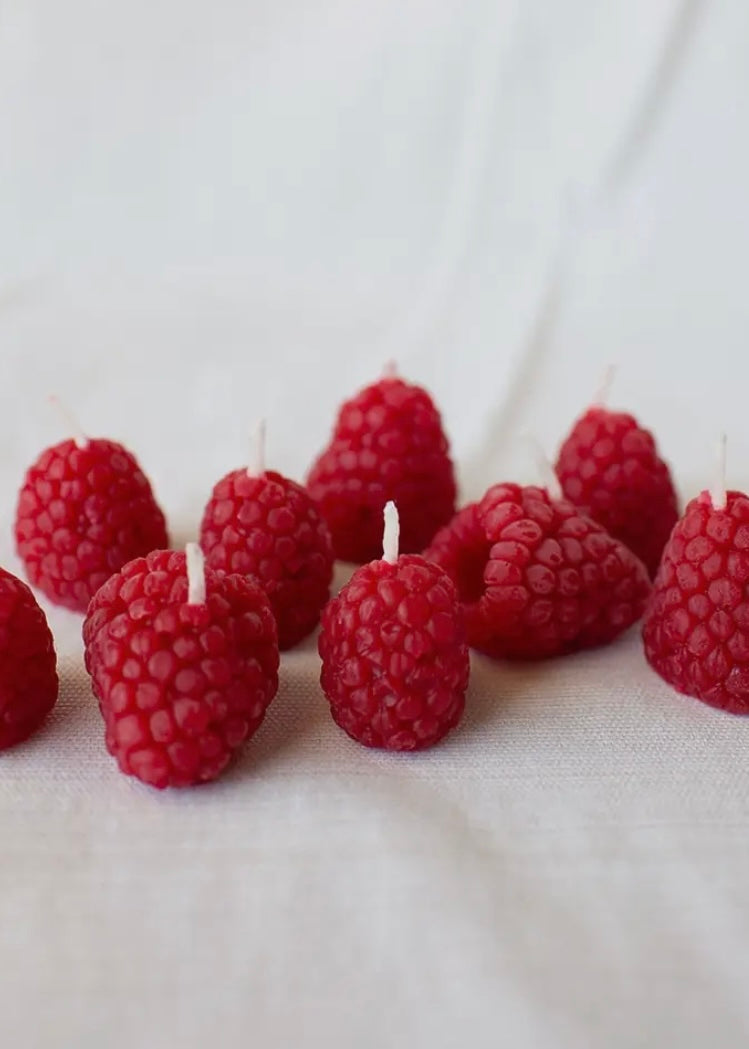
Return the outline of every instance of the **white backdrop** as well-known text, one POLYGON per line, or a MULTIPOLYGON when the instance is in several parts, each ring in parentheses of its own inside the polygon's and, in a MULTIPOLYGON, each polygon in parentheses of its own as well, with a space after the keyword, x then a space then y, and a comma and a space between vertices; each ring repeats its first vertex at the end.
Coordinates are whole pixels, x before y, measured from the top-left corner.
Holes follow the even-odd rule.
MULTIPOLYGON (((551 451, 613 360, 620 368, 612 400, 652 424, 685 496, 708 483, 715 434, 729 432, 731 484, 749 487, 746 255, 749 249, 749 6, 742 0, 376 0, 138 0, 117 6, 88 0, 0 0, 0 482, 0 562, 17 570, 9 530, 22 471, 41 448, 64 435, 44 401, 51 390, 68 400, 89 432, 123 439, 149 471, 178 541, 192 537, 212 482, 244 459, 255 418, 267 415, 271 463, 299 478, 325 439, 338 402, 396 358, 404 375, 427 383, 444 412, 466 498, 496 479, 533 477, 519 434, 531 427, 551 451)), ((583 1047, 744 1046, 749 1033, 745 972, 749 945, 749 726, 675 695, 645 668, 636 632, 612 649, 542 666, 509 668, 476 658, 465 726, 435 752, 406 760, 367 752, 341 737, 318 690, 314 641, 284 659, 281 691, 260 734, 220 785, 162 796, 121 778, 103 749, 101 726, 82 672, 78 618, 50 609, 61 661, 63 696, 49 725, 30 743, 0 757, 0 1004, 4 1036, 13 1047, 358 1045, 583 1047)))

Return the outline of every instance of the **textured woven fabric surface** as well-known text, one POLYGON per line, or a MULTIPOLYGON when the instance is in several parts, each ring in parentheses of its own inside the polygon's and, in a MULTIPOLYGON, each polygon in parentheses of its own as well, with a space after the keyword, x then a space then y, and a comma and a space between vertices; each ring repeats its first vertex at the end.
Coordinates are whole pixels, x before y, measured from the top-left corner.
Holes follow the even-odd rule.
MULTIPOLYGON (((654 428, 684 500, 710 482, 715 437, 728 430, 730 486, 749 488, 747 327, 749 10, 743 0, 617 0, 611 4, 434 0, 134 3, 120 6, 7 0, 0 18, 0 171, 0 564, 19 571, 11 540, 15 492, 40 449, 69 435, 44 400, 51 391, 68 401, 89 433, 124 442, 147 470, 178 545, 194 538, 213 483, 248 457, 256 418, 268 418, 268 465, 299 479, 326 442, 338 403, 396 359, 405 377, 426 383, 444 414, 465 501, 498 480, 536 481, 522 433, 531 428, 552 454, 612 360, 620 365, 610 401, 654 428)), ((746 964, 749 953, 749 723, 675 694, 646 666, 637 630, 605 649, 541 664, 507 666, 475 655, 464 723, 439 748, 417 755, 387 755, 359 748, 332 723, 319 687, 315 637, 282 657, 281 688, 259 733, 219 783, 191 791, 157 793, 122 776, 104 749, 102 723, 83 670, 79 616, 46 605, 59 652, 62 693, 52 718, 31 741, 0 756, 0 1041, 17 1049, 281 1046, 578 1049, 661 1047, 739 1049, 749 1036, 746 964)))

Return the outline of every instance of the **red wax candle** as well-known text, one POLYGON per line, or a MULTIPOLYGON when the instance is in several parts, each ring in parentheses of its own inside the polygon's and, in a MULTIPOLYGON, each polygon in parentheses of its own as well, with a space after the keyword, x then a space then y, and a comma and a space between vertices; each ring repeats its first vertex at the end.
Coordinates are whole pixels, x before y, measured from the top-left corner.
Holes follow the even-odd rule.
POLYGON ((689 503, 666 545, 643 628, 646 657, 655 670, 677 690, 732 713, 749 714, 749 496, 737 491, 725 491, 725 445, 722 441, 718 481, 713 491, 704 491, 689 503))
POLYGON ((58 682, 54 644, 45 616, 27 585, 0 567, 0 751, 24 740, 38 728, 57 700, 58 682))
POLYGON ((334 560, 330 534, 315 502, 304 488, 280 474, 265 469, 264 440, 265 427, 260 424, 254 460, 250 467, 233 471, 217 482, 204 512, 201 528, 201 544, 209 566, 217 570, 240 573, 254 578, 268 594, 277 623, 280 649, 288 649, 304 638, 318 625, 320 613, 329 596, 334 560))
POLYGON ((20 490, 15 519, 16 546, 30 582, 54 602, 82 613, 98 588, 130 559, 168 545, 165 517, 156 502, 150 484, 134 456, 120 444, 106 439, 91 439, 81 433, 45 450, 28 470, 20 490))
POLYGON ((612 411, 597 402, 576 422, 560 449, 556 469, 565 496, 586 514, 596 520, 612 535, 627 545, 645 564, 651 577, 655 575, 664 546, 678 517, 677 498, 668 465, 661 459, 653 436, 630 414, 612 411))
POLYGON ((393 502, 386 505, 383 557, 358 569, 338 596, 330 602, 323 613, 319 649, 322 660, 321 683, 336 722, 354 739, 368 746, 396 750, 413 750, 431 746, 458 724, 463 712, 469 673, 469 659, 462 616, 454 586, 443 570, 418 555, 398 554, 398 515, 393 502))
POLYGON ((94 596, 83 629, 86 663, 105 723, 107 747, 122 771, 158 788, 187 786, 213 780, 222 773, 232 757, 257 730, 277 690, 279 657, 275 621, 265 592, 253 580, 237 575, 222 575, 206 568, 199 546, 189 543, 186 552, 154 551, 125 565, 94 596))
POLYGON ((559 498, 558 483, 553 477, 548 488, 501 483, 490 488, 483 499, 462 509, 450 525, 439 532, 424 555, 442 566, 454 580, 463 604, 469 643, 490 656, 514 659, 545 658, 611 642, 641 617, 650 589, 646 568, 627 547, 607 533, 602 526, 579 512, 571 503, 559 498))
POLYGON ((307 481, 309 491, 318 502, 331 531, 337 558, 362 564, 380 555, 382 506, 389 500, 395 501, 400 514, 402 551, 406 553, 421 552, 439 528, 450 520, 455 510, 456 485, 447 441, 438 412, 426 391, 395 376, 389 367, 385 377, 343 404, 338 414, 331 441, 312 466, 307 481))

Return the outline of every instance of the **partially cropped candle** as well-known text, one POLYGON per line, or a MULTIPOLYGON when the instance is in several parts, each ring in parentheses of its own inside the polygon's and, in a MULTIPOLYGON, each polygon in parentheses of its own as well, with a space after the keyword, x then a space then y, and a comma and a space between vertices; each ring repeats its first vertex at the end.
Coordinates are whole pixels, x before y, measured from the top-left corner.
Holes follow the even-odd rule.
POLYGON ((725 437, 719 443, 717 472, 712 486, 690 502, 667 542, 644 624, 643 635, 647 659, 660 676, 678 690, 731 713, 749 714, 749 498, 744 493, 727 489, 725 474, 725 437))

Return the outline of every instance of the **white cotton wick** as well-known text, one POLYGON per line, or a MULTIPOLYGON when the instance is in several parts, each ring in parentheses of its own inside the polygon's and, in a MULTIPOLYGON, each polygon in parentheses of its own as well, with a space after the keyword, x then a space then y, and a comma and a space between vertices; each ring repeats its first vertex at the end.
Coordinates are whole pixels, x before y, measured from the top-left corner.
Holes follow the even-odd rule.
POLYGON ((719 440, 717 449, 716 475, 714 484, 710 491, 710 497, 713 509, 720 511, 725 510, 727 505, 726 470, 727 444, 727 439, 726 434, 722 434, 719 440))
POLYGON ((50 404, 54 407, 65 423, 71 432, 72 438, 77 448, 84 449, 88 447, 89 443, 89 439, 83 431, 77 419, 67 406, 57 395, 51 394, 48 399, 50 404))
POLYGON ((398 371, 396 361, 391 359, 386 362, 383 369, 383 378, 388 379, 394 379, 398 378, 398 371))
POLYGON ((600 381, 598 389, 592 403, 592 407, 597 408, 606 408, 610 396, 611 388, 615 379, 617 371, 617 365, 611 361, 605 369, 600 381))
POLYGON ((563 500, 564 496, 561 484, 552 464, 538 439, 532 434, 526 434, 525 437, 534 459, 536 470, 543 487, 547 490, 549 497, 554 501, 563 500))
POLYGON ((198 543, 188 542, 185 549, 188 584, 188 605, 205 605, 206 597, 205 562, 203 552, 198 543))
POLYGON ((265 472, 266 444, 266 419, 259 419, 252 441, 250 459, 247 469, 247 475, 251 477, 256 477, 261 475, 265 472))
POLYGON ((383 555, 383 560, 388 563, 393 564, 397 562, 399 554, 399 542, 400 526, 398 510, 394 502, 390 501, 385 505, 384 512, 383 555))

